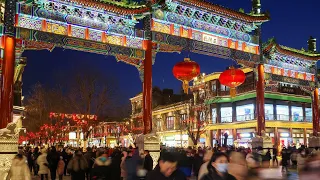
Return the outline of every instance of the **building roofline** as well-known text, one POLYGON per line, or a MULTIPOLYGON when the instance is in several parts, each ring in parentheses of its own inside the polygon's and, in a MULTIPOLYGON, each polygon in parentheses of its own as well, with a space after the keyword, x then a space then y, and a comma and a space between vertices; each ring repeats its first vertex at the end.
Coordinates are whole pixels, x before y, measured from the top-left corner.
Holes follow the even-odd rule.
POLYGON ((261 23, 269 21, 270 19, 266 14, 256 15, 252 15, 244 13, 228 8, 206 1, 202 0, 176 0, 178 1, 182 3, 183 3, 195 6, 199 8, 204 9, 210 11, 212 11, 225 16, 234 18, 248 22, 261 22, 261 23))
POLYGON ((263 53, 266 54, 270 52, 273 48, 277 50, 280 53, 290 56, 298 57, 303 59, 308 60, 315 61, 320 60, 320 53, 316 52, 316 53, 309 52, 304 50, 301 50, 285 46, 277 44, 275 38, 271 38, 273 39, 269 39, 268 42, 266 42, 263 48, 263 53))

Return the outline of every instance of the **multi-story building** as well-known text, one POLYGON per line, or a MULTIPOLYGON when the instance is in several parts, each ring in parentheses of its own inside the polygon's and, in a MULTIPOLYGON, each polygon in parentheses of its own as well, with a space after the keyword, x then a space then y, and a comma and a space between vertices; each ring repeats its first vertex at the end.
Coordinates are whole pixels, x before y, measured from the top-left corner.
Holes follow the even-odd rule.
MULTIPOLYGON (((174 94, 172 89, 165 89, 161 90, 157 87, 153 87, 153 97, 152 106, 154 111, 158 109, 160 109, 173 105, 178 102, 180 103, 186 100, 188 100, 192 98, 192 96, 191 95, 179 94, 174 94)), ((143 131, 143 122, 142 115, 143 117, 142 110, 142 93, 141 93, 130 99, 132 108, 131 118, 131 122, 132 132, 137 133, 142 133, 143 131)), ((157 123, 153 122, 153 126, 157 125, 157 123)))
MULTIPOLYGON (((200 128, 203 132, 199 140, 207 146, 212 146, 217 143, 222 143, 221 140, 227 138, 227 144, 231 145, 235 143, 241 146, 247 146, 250 139, 256 135, 257 127, 258 113, 258 91, 258 76, 257 67, 254 63, 246 62, 245 67, 241 68, 245 74, 246 78, 244 83, 236 88, 236 97, 230 97, 230 88, 219 83, 219 77, 221 73, 203 74, 195 78, 191 89, 193 98, 189 101, 183 101, 176 103, 171 103, 153 108, 153 129, 157 131, 160 136, 163 143, 172 146, 178 146, 186 142, 180 143, 176 141, 181 139, 181 134, 186 136, 187 132, 180 126, 184 119, 194 118, 204 125, 200 128)), ((316 51, 315 39, 310 38, 308 42, 309 47, 308 50, 299 50, 290 48, 277 44, 274 39, 269 40, 263 47, 264 93, 264 109, 265 133, 272 138, 273 143, 280 146, 297 145, 308 145, 308 138, 315 134, 313 122, 317 116, 313 116, 315 112, 319 111, 315 103, 314 99, 320 97, 314 97, 317 81, 315 76, 316 70, 315 65, 320 56, 316 51)), ((139 95, 131 99, 133 106, 133 110, 136 110, 134 102, 141 104, 143 96, 139 95)), ((139 111, 133 111, 132 118, 135 118, 141 111, 141 107, 139 111)), ((142 127, 142 122, 137 126, 142 127)), ((192 145, 189 140, 188 145, 192 145)), ((142 113, 139 117, 142 119, 142 113)))
POLYGON ((101 146, 114 147, 120 145, 124 147, 128 147, 130 145, 130 141, 127 135, 130 130, 130 123, 127 121, 110 121, 106 122, 101 122, 93 128, 93 137, 91 142, 92 144, 90 145, 101 146))
MULTIPOLYGON (((311 67, 316 63, 313 59, 319 55, 314 51, 305 51, 293 49, 278 45, 273 39, 265 45, 264 53, 265 81, 264 102, 266 134, 272 138, 273 143, 277 145, 286 146, 294 144, 298 146, 308 144, 308 137, 312 135, 312 122, 313 118, 312 99, 312 88, 306 86, 314 86, 315 77, 314 76, 314 67, 311 67)), ((194 106, 203 105, 210 109, 210 116, 206 119, 209 123, 207 127, 209 138, 213 140, 212 144, 219 142, 225 137, 223 135, 227 132, 229 136, 227 142, 230 145, 235 142, 243 146, 248 145, 248 141, 253 137, 256 130, 257 122, 257 80, 255 68, 242 68, 246 76, 245 82, 240 86, 236 88, 237 94, 233 99, 229 95, 229 88, 219 83, 219 77, 220 73, 214 73, 196 78, 192 87, 194 98, 194 106)))

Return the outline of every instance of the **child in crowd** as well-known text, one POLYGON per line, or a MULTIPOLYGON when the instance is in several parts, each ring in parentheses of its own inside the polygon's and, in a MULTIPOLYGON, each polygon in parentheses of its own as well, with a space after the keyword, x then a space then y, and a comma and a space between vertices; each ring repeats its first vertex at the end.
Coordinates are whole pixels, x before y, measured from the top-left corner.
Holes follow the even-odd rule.
POLYGON ((64 171, 65 165, 64 161, 62 156, 60 156, 60 161, 59 159, 57 171, 59 178, 59 180, 62 180, 63 178, 64 171))

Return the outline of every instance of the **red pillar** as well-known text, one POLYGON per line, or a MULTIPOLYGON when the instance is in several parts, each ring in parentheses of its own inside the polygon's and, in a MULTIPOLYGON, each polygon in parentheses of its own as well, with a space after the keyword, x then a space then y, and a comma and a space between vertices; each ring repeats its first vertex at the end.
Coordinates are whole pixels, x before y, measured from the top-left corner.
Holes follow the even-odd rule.
POLYGON ((319 103, 319 90, 317 87, 314 91, 313 106, 312 105, 313 115, 313 134, 314 136, 318 136, 319 128, 319 109, 318 111, 319 103))
POLYGON ((265 89, 264 80, 264 66, 263 64, 259 64, 258 67, 258 75, 257 88, 256 93, 257 91, 257 104, 256 102, 257 108, 257 124, 258 134, 261 135, 261 133, 264 129, 265 131, 265 117, 264 100, 264 87, 265 89))
POLYGON ((5 36, 4 41, 4 54, 2 68, 2 81, 1 90, 0 111, 0 128, 4 128, 12 119, 13 103, 13 79, 14 75, 15 55, 15 38, 10 36, 5 36))
POLYGON ((146 51, 144 63, 144 73, 143 92, 143 112, 144 130, 144 134, 151 132, 152 128, 152 41, 150 40, 146 40, 145 43, 146 51))

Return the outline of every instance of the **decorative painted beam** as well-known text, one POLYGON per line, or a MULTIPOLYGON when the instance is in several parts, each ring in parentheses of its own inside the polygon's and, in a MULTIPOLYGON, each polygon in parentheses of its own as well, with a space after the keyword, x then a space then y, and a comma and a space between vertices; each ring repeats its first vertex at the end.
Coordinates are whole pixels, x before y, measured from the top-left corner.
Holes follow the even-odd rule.
MULTIPOLYGON (((132 58, 144 60, 145 53, 143 50, 126 47, 109 44, 102 43, 91 41, 69 37, 62 35, 54 34, 46 32, 31 30, 21 28, 17 28, 18 30, 17 37, 23 40, 39 41, 42 42, 55 44, 58 47, 88 52, 106 55, 114 55, 112 56, 119 55, 126 56, 132 58)), ((134 62, 129 64, 136 66, 140 66, 140 64, 135 64, 139 62, 132 61, 134 62)))
POLYGON ((108 15, 96 13, 92 13, 88 11, 80 13, 78 9, 77 13, 69 13, 65 9, 64 5, 56 4, 56 8, 52 9, 47 7, 50 5, 43 5, 38 7, 25 4, 21 4, 20 7, 19 13, 29 16, 34 19, 41 18, 47 20, 51 20, 54 22, 58 22, 76 25, 79 26, 87 27, 98 30, 106 31, 112 33, 120 34, 128 36, 134 36, 134 31, 135 33, 134 27, 138 21, 119 16, 113 15, 108 15))
POLYGON ((258 62, 259 58, 259 55, 245 52, 217 45, 211 44, 190 39, 176 36, 162 33, 158 32, 154 32, 153 35, 153 41, 160 44, 167 44, 171 46, 174 46, 178 48, 181 48, 181 50, 190 50, 196 53, 204 54, 206 55, 219 57, 227 59, 241 60, 248 61, 258 62))
POLYGON ((273 74, 269 73, 265 73, 265 80, 272 81, 283 82, 288 83, 295 84, 299 86, 311 87, 315 87, 315 83, 314 81, 310 81, 299 79, 289 77, 278 75, 273 74))

